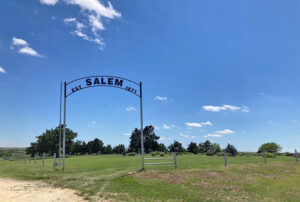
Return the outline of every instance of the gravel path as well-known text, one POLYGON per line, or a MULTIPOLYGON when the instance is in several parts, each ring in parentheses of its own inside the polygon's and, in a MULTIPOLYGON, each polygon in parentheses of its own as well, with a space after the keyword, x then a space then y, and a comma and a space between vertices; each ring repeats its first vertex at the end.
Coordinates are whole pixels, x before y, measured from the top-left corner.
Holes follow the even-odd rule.
POLYGON ((4 179, 0 178, 0 201, 11 202, 68 202, 80 202, 85 201, 80 197, 76 195, 74 190, 57 188, 42 182, 30 181, 21 181, 9 179, 4 179))

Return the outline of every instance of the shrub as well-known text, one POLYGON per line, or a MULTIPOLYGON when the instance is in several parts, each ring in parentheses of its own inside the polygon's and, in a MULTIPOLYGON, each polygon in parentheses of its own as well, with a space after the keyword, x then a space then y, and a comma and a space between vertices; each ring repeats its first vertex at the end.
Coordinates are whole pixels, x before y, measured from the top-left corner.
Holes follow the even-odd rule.
POLYGON ((225 152, 229 153, 230 154, 232 155, 230 156, 234 156, 238 155, 238 152, 236 148, 232 145, 228 143, 227 147, 225 148, 225 152))
POLYGON ((156 154, 154 153, 152 153, 151 156, 156 156, 156 154))
POLYGON ((162 157, 165 156, 163 153, 159 155, 162 157))
MULTIPOLYGON (((275 158, 277 156, 273 153, 266 153, 266 158, 275 158)), ((264 155, 262 154, 263 159, 264 157, 264 155)))
POLYGON ((271 142, 263 144, 259 147, 258 152, 259 153, 263 153, 265 151, 271 153, 273 153, 280 152, 282 148, 281 147, 281 146, 273 142, 271 142))
POLYGON ((286 151, 285 156, 294 156, 294 153, 287 152, 286 151))
POLYGON ((219 152, 218 151, 217 156, 224 156, 224 152, 219 152))
POLYGON ((207 154, 205 155, 209 156, 213 156, 213 153, 209 151, 205 153, 207 154))

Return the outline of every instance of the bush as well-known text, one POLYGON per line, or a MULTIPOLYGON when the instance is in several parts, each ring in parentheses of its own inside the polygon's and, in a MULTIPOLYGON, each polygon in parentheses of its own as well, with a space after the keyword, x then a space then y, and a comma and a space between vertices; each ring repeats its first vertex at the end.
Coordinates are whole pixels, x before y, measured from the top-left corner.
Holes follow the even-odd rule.
POLYGON ((276 153, 280 152, 282 148, 281 147, 281 146, 273 142, 271 142, 263 144, 259 147, 258 152, 259 153, 263 153, 265 151, 271 153, 276 153))
POLYGON ((151 156, 156 156, 156 154, 154 153, 152 153, 151 156))
POLYGON ((217 156, 224 156, 224 152, 219 152, 218 151, 217 156))
POLYGON ((209 156, 213 156, 213 153, 209 151, 205 153, 207 154, 205 155, 209 156))
MULTIPOLYGON (((273 153, 266 153, 266 158, 275 158, 277 156, 273 153)), ((264 155, 262 154, 263 159, 264 157, 264 155)))
POLYGON ((238 155, 238 152, 236 148, 232 145, 228 143, 227 148, 226 146, 225 152, 229 153, 231 155, 229 156, 234 156, 238 155))
POLYGON ((162 157, 165 156, 163 153, 159 155, 162 157))
POLYGON ((287 152, 286 151, 285 156, 294 156, 294 153, 287 152))

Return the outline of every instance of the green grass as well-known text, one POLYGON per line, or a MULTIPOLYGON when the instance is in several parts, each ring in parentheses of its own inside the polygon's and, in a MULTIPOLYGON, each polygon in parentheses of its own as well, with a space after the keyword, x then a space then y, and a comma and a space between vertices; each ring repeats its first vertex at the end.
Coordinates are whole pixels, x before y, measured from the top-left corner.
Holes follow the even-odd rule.
POLYGON ((63 187, 78 190, 81 196, 91 200, 98 198, 102 198, 129 201, 200 201, 204 200, 219 201, 300 201, 300 165, 295 163, 295 157, 279 156, 275 158, 269 158, 265 165, 262 156, 256 156, 228 157, 228 167, 224 167, 224 158, 215 156, 209 157, 202 155, 188 155, 178 156, 178 168, 174 170, 173 165, 155 166, 146 166, 146 171, 138 172, 141 167, 141 156, 134 156, 136 157, 116 155, 86 156, 75 156, 66 159, 66 168, 64 172, 60 170, 54 170, 52 166, 53 160, 47 159, 44 168, 41 164, 41 160, 38 160, 36 166, 33 160, 28 164, 20 163, 13 161, 8 161, 0 160, 0 177, 15 178, 29 180, 41 180, 59 187, 63 187))

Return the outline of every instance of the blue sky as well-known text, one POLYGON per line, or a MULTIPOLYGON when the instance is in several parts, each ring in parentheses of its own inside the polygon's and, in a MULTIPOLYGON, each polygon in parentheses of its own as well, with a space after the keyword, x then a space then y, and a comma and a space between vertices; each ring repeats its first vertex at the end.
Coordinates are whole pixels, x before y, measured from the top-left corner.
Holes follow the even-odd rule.
MULTIPOLYGON (((80 77, 92 75, 116 75, 143 83, 144 119, 145 125, 156 125, 156 134, 162 137, 160 141, 168 145, 176 139, 186 145, 191 141, 199 143, 208 139, 224 147, 228 141, 242 151, 256 151, 262 143, 273 141, 278 143, 283 147, 283 151, 292 151, 296 148, 300 149, 300 109, 299 80, 300 50, 299 45, 300 24, 299 1, 255 0, 250 1, 198 0, 181 1, 177 0, 132 0, 128 1, 114 0, 110 1, 86 0, 12 0, 1 2, 0 11, 0 137, 0 146, 26 146, 47 129, 53 128, 59 124, 59 89, 60 81, 70 81, 80 77)), ((78 133, 78 139, 85 140, 100 138, 106 144, 116 145, 121 143, 128 145, 129 139, 128 135, 135 127, 139 127, 139 101, 137 97, 125 91, 108 88, 91 88, 75 93, 67 99, 67 125, 78 133)))

